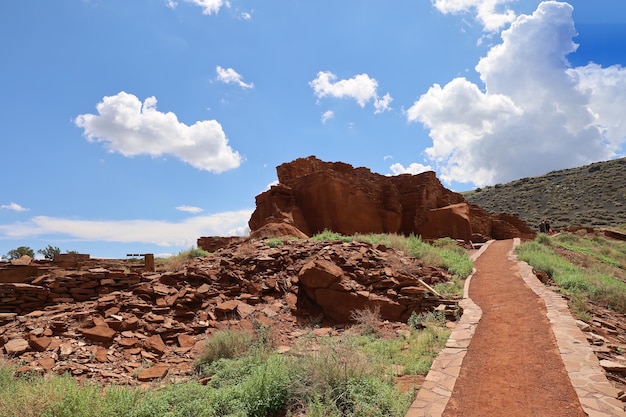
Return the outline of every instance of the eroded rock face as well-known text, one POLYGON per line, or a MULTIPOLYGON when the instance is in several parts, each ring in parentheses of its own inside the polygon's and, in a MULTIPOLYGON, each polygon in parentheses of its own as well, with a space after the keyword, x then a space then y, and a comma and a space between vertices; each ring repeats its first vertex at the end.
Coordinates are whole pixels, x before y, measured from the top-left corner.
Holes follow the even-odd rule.
POLYGON ((515 237, 534 238, 534 232, 522 221, 510 215, 491 215, 481 208, 467 203, 461 194, 445 189, 432 171, 416 175, 383 176, 372 172, 366 168, 354 168, 348 164, 340 162, 325 162, 311 156, 280 165, 277 169, 279 184, 256 197, 256 209, 249 222, 252 236, 263 237, 263 230, 275 231, 277 227, 267 227, 273 224, 286 224, 309 236, 328 229, 345 235, 360 233, 380 233, 417 234, 426 239, 449 237, 466 241, 481 241, 492 238, 502 239, 515 237))

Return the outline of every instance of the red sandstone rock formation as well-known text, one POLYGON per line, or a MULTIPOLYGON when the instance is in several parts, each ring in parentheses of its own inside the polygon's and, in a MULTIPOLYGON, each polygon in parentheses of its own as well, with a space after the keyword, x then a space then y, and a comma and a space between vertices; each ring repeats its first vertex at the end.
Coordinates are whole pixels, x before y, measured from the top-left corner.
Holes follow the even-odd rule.
POLYGON ((288 225, 309 237, 326 229, 346 235, 357 233, 380 233, 417 234, 426 239, 449 237, 466 241, 482 241, 492 238, 502 239, 516 237, 533 238, 535 234, 524 222, 511 215, 491 215, 480 207, 467 203, 461 194, 445 189, 432 171, 416 175, 383 176, 372 172, 366 168, 354 168, 348 164, 340 162, 325 162, 311 156, 280 165, 277 169, 279 184, 256 197, 256 209, 249 222, 252 236, 265 237, 263 230, 280 230, 276 225, 283 225, 286 234, 288 225))

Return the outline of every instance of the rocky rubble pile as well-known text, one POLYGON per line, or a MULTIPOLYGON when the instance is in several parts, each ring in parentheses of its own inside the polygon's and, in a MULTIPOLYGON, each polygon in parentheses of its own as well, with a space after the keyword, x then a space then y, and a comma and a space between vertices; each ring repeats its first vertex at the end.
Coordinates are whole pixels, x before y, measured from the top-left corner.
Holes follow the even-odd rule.
POLYGON ((379 306, 383 320, 404 325, 412 312, 439 309, 450 315, 457 313, 455 300, 442 299, 431 286, 449 279, 447 272, 437 268, 429 267, 390 248, 358 242, 312 242, 300 239, 271 248, 269 241, 250 241, 236 243, 211 255, 190 261, 183 270, 138 273, 112 270, 91 265, 87 270, 54 269, 26 283, 0 283, 0 293, 4 299, 17 298, 19 290, 38 300, 37 304, 25 305, 7 304, 0 314, 0 349, 8 359, 23 364, 18 372, 63 373, 114 383, 136 383, 161 378, 186 378, 193 372, 193 362, 203 347, 205 339, 217 330, 226 328, 251 329, 260 325, 268 327, 280 345, 288 347, 314 326, 327 326, 317 332, 336 332, 346 328, 353 310, 379 306))

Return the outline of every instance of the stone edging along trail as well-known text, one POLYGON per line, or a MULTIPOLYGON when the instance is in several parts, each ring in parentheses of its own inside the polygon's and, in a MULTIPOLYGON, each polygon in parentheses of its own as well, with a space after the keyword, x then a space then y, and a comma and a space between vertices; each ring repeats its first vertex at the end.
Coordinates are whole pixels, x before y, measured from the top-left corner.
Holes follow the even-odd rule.
MULTIPOLYGON (((545 304, 548 319, 567 373, 584 412, 591 417, 626 417, 622 403, 616 399, 618 392, 607 379, 583 332, 579 329, 569 311, 566 301, 561 296, 546 288, 534 275, 530 266, 524 262, 518 261, 511 250, 508 258, 517 263, 518 272, 526 284, 545 304)), ((452 333, 445 347, 434 361, 432 367, 405 417, 441 417, 451 397, 471 340, 482 315, 482 311, 468 296, 473 274, 465 280, 464 299, 459 303, 463 310, 463 314, 452 333)), ((476 260, 494 241, 490 241, 477 252, 472 255, 472 260, 476 260)), ((519 239, 515 239, 513 247, 519 244, 519 239)))

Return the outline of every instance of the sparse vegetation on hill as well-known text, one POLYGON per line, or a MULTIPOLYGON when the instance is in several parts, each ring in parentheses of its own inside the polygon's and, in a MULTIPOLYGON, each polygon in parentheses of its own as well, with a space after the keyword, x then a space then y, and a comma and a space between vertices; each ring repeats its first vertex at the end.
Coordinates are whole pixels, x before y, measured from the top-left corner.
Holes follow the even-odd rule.
POLYGON ((476 204, 493 213, 506 212, 517 216, 526 221, 529 226, 536 228, 540 221, 545 218, 549 219, 553 228, 560 228, 572 226, 613 227, 626 224, 626 158, 622 158, 566 170, 554 171, 542 176, 521 179, 504 184, 479 188, 461 194, 470 202, 476 204))

